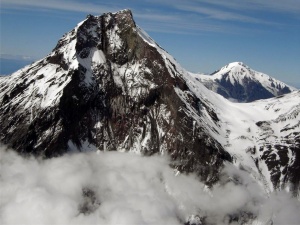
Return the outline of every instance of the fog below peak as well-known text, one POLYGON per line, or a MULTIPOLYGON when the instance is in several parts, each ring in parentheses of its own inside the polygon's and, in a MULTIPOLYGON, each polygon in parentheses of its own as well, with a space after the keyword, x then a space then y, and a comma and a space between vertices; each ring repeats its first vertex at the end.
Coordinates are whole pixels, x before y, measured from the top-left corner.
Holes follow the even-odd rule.
POLYGON ((146 157, 130 153, 108 152, 92 152, 65 154, 61 157, 43 160, 31 157, 24 158, 11 150, 1 147, 0 152, 0 194, 0 224, 125 224, 163 224, 182 225, 197 215, 201 219, 203 224, 240 224, 244 220, 254 224, 269 224, 272 220, 274 224, 300 224, 300 202, 285 192, 279 192, 268 195, 260 184, 245 172, 229 164, 225 166, 220 182, 210 189, 194 175, 179 174, 169 166, 170 160, 164 156, 156 156, 146 157))

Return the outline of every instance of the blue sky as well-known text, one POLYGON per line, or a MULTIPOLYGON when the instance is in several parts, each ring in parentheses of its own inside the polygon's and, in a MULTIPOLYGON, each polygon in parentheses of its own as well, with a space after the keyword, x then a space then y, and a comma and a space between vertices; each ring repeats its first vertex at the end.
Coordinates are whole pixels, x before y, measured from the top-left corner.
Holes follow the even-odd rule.
POLYGON ((1 0, 1 58, 31 61, 44 57, 55 47, 56 43, 61 36, 73 28, 89 14, 98 15, 110 11, 114 12, 126 8, 131 9, 136 23, 150 34, 153 39, 177 59, 182 66, 190 71, 210 73, 233 61, 241 61, 254 69, 268 74, 280 80, 300 88, 300 0, 294 0, 230 0, 226 1, 222 0, 143 0, 111 1, 89 0, 1 0))

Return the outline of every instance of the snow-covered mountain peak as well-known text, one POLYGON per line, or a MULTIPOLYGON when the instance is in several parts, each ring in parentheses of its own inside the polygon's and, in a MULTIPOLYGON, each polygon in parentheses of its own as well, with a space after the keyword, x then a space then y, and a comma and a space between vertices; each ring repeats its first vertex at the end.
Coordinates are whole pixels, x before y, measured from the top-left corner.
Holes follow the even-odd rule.
POLYGON ((243 69, 241 68, 249 69, 249 67, 245 64, 242 62, 232 62, 228 64, 220 69, 220 70, 215 72, 215 73, 221 71, 226 71, 226 70, 228 71, 234 69, 243 69))
POLYGON ((97 58, 102 63, 103 57, 94 57, 91 55, 103 55, 99 50, 102 47, 109 48, 110 54, 114 54, 118 51, 125 47, 120 34, 136 27, 130 10, 126 9, 113 13, 109 12, 99 16, 88 15, 86 19, 78 24, 74 29, 64 35, 58 42, 51 55, 56 56, 60 54, 67 65, 76 70, 79 64, 85 64, 88 57, 93 57, 93 62, 98 63, 94 60, 97 58), (102 33, 108 31, 106 36, 102 33))
POLYGON ((202 122, 195 123, 193 118, 189 111, 189 107, 185 102, 186 98, 193 107, 198 108, 198 100, 189 90, 184 77, 187 73, 177 62, 140 28, 136 26, 129 9, 114 13, 106 13, 100 16, 89 16, 61 38, 52 52, 45 58, 15 73, 14 76, 1 79, 0 110, 2 141, 22 153, 31 153, 48 157, 58 155, 65 151, 72 150, 102 149, 107 150, 133 151, 148 155, 156 153, 168 153, 180 163, 174 166, 182 171, 193 171, 194 165, 201 164, 200 168, 210 164, 211 169, 201 169, 204 180, 209 178, 211 183, 215 181, 208 177, 216 177, 224 159, 230 161, 230 157, 212 136, 207 132, 203 132, 202 122), (202 158, 194 157, 200 147, 206 151, 202 158), (208 156, 212 151, 219 156, 217 160, 208 156), (190 124, 194 124, 193 133, 194 137, 190 136, 190 124), (181 154, 182 149, 188 150, 190 154, 181 154))
POLYGON ((224 97, 233 101, 244 102, 248 102, 256 100, 269 98, 292 92, 296 89, 280 81, 273 78, 266 74, 259 72, 255 71, 245 64, 241 62, 232 62, 211 74, 212 75, 199 75, 199 78, 202 82, 207 88, 216 92, 224 97))
POLYGON ((226 76, 226 79, 234 79, 230 82, 237 82, 242 83, 242 78, 247 77, 251 78, 255 77, 255 76, 257 72, 253 70, 248 66, 242 62, 232 62, 223 67, 219 70, 213 73, 212 76, 216 79, 222 79, 222 77, 226 76))

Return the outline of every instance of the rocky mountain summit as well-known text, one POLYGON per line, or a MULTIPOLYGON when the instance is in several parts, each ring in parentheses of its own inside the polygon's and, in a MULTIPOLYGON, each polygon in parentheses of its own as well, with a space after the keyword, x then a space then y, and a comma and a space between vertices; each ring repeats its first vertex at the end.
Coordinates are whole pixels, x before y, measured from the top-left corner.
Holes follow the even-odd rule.
MULTIPOLYGON (((59 40, 57 45, 48 56, 14 73, 10 76, 0 78, 0 138, 1 142, 23 154, 32 154, 45 157, 58 156, 69 151, 105 150, 130 151, 145 155, 168 154, 172 160, 172 167, 180 172, 195 172, 207 185, 211 185, 219 180, 219 174, 224 162, 230 162, 252 174, 269 190, 288 188, 295 193, 299 193, 300 141, 300 92, 296 91, 281 97, 249 103, 234 103, 207 89, 197 75, 187 72, 163 49, 136 25, 129 9, 114 13, 107 13, 100 16, 89 16, 59 40)), ((288 87, 282 87, 278 93, 284 94, 288 87)), ((246 98, 242 101, 250 101, 253 97, 246 98)), ((274 81, 275 88, 279 85, 274 81)))
POLYGON ((137 27, 129 10, 125 10, 117 13, 108 13, 101 16, 89 16, 74 29, 62 37, 52 52, 45 58, 7 77, 1 77, 1 141, 20 152, 52 157, 74 149, 84 150, 93 149, 127 151, 139 152, 146 155, 158 153, 171 155, 174 162, 174 167, 182 171, 197 171, 201 177, 209 183, 213 182, 217 179, 216 175, 224 160, 231 161, 231 157, 218 142, 210 135, 209 128, 205 123, 206 119, 217 123, 218 119, 206 101, 201 102, 189 89, 184 78, 184 73, 172 57, 157 45, 144 31, 137 27), (197 119, 201 113, 205 113, 205 122, 197 119))
POLYGON ((241 102, 251 102, 257 100, 270 98, 275 97, 295 91, 296 89, 263 73, 255 71, 243 63, 241 62, 234 62, 227 65, 216 71, 210 75, 199 75, 199 78, 206 87, 211 90, 232 101, 241 102))

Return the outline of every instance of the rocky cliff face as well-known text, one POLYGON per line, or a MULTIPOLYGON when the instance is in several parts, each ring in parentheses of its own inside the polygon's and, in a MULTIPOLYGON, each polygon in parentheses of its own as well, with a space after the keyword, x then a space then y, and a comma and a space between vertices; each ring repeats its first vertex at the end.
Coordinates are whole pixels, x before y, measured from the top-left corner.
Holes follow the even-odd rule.
POLYGON ((231 160, 230 156, 216 140, 211 137, 205 122, 195 120, 197 115, 191 115, 191 107, 194 113, 201 114, 207 111, 211 120, 218 121, 217 115, 190 91, 176 62, 135 24, 130 11, 125 10, 117 13, 108 13, 101 16, 89 16, 73 30, 63 36, 59 41, 53 52, 43 59, 7 77, 1 77, 1 141, 20 152, 50 157, 59 155, 69 150, 79 149, 83 150, 92 149, 130 151, 139 152, 146 155, 158 153, 171 155, 174 165, 178 170, 187 172, 196 171, 203 180, 213 184, 217 179, 217 174, 224 160, 231 160), (182 101, 183 95, 189 102, 182 101))
POLYGON ((265 99, 271 98, 292 92, 297 89, 290 86, 267 75, 253 70, 243 63, 241 62, 234 62, 225 66, 219 70, 210 75, 200 75, 198 77, 207 88, 215 92, 232 101, 241 102, 251 102, 256 100, 265 99))
POLYGON ((256 148, 250 149, 257 152, 259 156, 256 160, 256 164, 260 171, 266 170, 265 174, 269 174, 269 178, 273 184, 274 189, 284 189, 289 183, 290 190, 296 194, 300 192, 300 177, 299 173, 300 169, 300 106, 299 96, 300 92, 281 97, 277 97, 265 107, 270 112, 275 111, 280 112, 281 110, 282 104, 286 106, 292 102, 296 102, 294 106, 289 108, 286 112, 280 114, 275 118, 256 122, 256 124, 259 129, 259 137, 256 148), (266 164, 267 168, 264 168, 266 164))
POLYGON ((172 166, 182 172, 195 172, 208 186, 219 180, 219 173, 225 161, 232 162, 252 174, 270 190, 285 188, 287 183, 292 183, 296 193, 299 187, 299 123, 300 93, 296 92, 280 98, 245 104, 232 103, 204 87, 199 77, 186 71, 164 50, 160 47, 141 29, 135 23, 129 9, 115 13, 107 13, 100 16, 89 16, 74 29, 63 36, 54 49, 48 56, 16 72, 10 76, 0 78, 0 136, 1 142, 23 154, 31 154, 47 157, 58 156, 68 151, 107 150, 130 151, 145 155, 160 154, 169 154, 172 159, 172 166))

